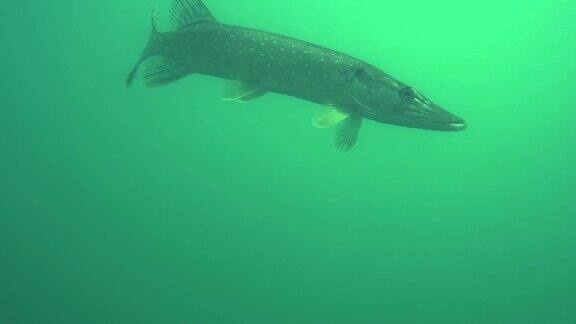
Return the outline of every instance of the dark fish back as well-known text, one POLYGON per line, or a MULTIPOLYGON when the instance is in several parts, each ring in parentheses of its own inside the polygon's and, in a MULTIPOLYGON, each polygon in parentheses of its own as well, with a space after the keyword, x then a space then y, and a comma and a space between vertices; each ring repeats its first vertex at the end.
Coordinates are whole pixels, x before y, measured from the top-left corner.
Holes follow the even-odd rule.
POLYGON ((297 97, 323 104, 332 104, 339 99, 334 97, 334 93, 341 93, 347 77, 354 67, 363 62, 344 54, 303 41, 280 35, 257 30, 215 23, 201 23, 166 35, 163 43, 165 55, 173 59, 176 64, 186 67, 192 73, 197 73, 258 84, 272 91, 297 97))

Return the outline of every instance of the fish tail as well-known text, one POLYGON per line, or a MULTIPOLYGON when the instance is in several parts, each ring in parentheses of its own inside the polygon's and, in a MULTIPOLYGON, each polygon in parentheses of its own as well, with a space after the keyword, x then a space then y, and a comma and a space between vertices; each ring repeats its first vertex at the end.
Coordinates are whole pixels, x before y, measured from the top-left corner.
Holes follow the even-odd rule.
POLYGON ((159 38, 162 33, 159 31, 158 24, 159 11, 158 8, 155 8, 152 14, 152 19, 151 17, 152 25, 149 40, 138 61, 130 72, 125 82, 126 86, 129 87, 133 82, 137 74, 139 68, 142 63, 149 58, 154 55, 153 51, 157 43, 159 38))
MULTIPOLYGON (((133 82, 138 72, 140 65, 146 61, 147 67, 145 71, 144 80, 145 85, 149 87, 159 87, 183 78, 191 72, 184 67, 179 66, 170 57, 166 57, 162 52, 162 34, 158 28, 158 9, 155 9, 152 16, 152 28, 149 40, 138 61, 129 74, 125 82, 126 86, 130 86, 133 82)), ((172 26, 174 31, 182 30, 196 24, 203 23, 217 23, 216 20, 201 0, 172 0, 171 15, 172 26)))

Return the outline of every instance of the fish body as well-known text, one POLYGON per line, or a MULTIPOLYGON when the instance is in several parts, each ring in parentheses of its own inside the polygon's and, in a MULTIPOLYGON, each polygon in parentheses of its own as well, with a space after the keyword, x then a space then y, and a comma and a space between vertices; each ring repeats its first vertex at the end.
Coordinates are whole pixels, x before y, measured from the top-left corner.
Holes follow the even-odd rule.
POLYGON ((336 51, 300 40, 268 32, 218 23, 200 0, 173 0, 172 13, 173 31, 165 33, 158 32, 156 14, 153 19, 153 27, 149 42, 127 80, 127 85, 131 84, 141 63, 147 62, 144 79, 147 86, 159 86, 173 82, 191 74, 204 74, 229 80, 222 99, 245 102, 254 100, 270 92, 296 97, 325 106, 325 112, 313 119, 314 125, 321 128, 342 124, 336 136, 336 147, 342 151, 348 151, 355 145, 362 120, 366 118, 384 123, 439 130, 459 130, 466 127, 462 120, 435 105, 411 88, 366 62, 336 51), (427 119, 428 123, 417 123, 427 119))
POLYGON ((191 73, 196 73, 245 82, 262 88, 267 92, 274 92, 300 98, 323 105, 332 105, 351 110, 358 104, 345 95, 345 80, 356 66, 363 62, 344 54, 303 41, 268 32, 215 23, 200 23, 162 37, 157 53, 172 58, 176 64, 185 67, 191 73))

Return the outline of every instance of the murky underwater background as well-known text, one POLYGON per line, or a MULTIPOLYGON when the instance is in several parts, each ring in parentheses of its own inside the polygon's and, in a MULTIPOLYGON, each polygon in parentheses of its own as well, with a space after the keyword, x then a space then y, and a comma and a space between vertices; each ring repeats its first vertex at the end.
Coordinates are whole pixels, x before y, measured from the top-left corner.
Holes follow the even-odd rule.
POLYGON ((219 100, 224 81, 197 74, 160 89, 125 88, 123 82, 148 38, 150 12, 157 4, 161 9, 163 26, 168 27, 168 0, 92 1, 2 1, 2 77, 0 91, 0 323, 576 323, 576 5, 570 0, 465 2, 449 0, 429 1, 310 1, 206 0, 206 4, 221 22, 268 30, 321 44, 371 62, 467 120, 470 129, 460 133, 438 133, 365 122, 356 148, 345 155, 333 148, 332 131, 312 128, 310 118, 319 107, 297 99, 272 94, 245 105, 219 100))

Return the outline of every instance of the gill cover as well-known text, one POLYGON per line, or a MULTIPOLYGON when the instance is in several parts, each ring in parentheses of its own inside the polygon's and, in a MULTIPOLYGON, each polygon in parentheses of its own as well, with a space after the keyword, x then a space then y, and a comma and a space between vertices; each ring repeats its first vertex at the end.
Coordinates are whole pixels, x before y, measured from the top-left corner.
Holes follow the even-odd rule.
POLYGON ((376 113, 376 107, 378 107, 378 100, 381 100, 385 98, 379 98, 383 95, 382 89, 385 85, 382 79, 382 72, 376 70, 376 69, 364 66, 359 66, 354 69, 349 78, 349 92, 351 96, 363 109, 365 114, 374 116, 376 113))

